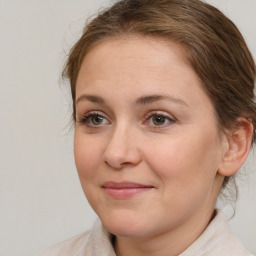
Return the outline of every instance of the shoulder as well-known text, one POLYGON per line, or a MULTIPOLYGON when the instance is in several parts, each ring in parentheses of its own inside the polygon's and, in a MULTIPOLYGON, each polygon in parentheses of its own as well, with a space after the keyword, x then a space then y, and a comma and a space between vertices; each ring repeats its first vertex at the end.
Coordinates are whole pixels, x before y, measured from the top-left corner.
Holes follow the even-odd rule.
POLYGON ((39 256, 62 256, 79 255, 81 251, 84 251, 86 246, 88 245, 88 241, 90 236, 91 231, 87 231, 78 235, 58 243, 50 247, 38 255, 39 256))
POLYGON ((213 247, 211 251, 212 251, 212 254, 209 255, 219 255, 245 256, 253 256, 245 247, 240 241, 240 240, 231 233, 230 233, 225 236, 222 237, 222 240, 218 241, 213 247))
POLYGON ((253 256, 242 243, 231 231, 225 216, 223 212, 219 212, 215 222, 212 228, 218 229, 220 231, 215 234, 219 234, 215 237, 215 242, 212 248, 212 255, 222 255, 243 256, 253 256))
POLYGON ((101 221, 97 219, 94 224, 91 230, 88 231, 52 246, 45 251, 38 255, 39 256, 84 256, 101 255, 116 256, 112 244, 112 234, 109 233, 103 225, 101 221))
POLYGON ((179 256, 189 256, 193 255, 202 256, 253 256, 245 247, 235 236, 230 230, 228 223, 224 214, 220 211, 218 211, 217 214, 203 233, 187 250, 179 256))

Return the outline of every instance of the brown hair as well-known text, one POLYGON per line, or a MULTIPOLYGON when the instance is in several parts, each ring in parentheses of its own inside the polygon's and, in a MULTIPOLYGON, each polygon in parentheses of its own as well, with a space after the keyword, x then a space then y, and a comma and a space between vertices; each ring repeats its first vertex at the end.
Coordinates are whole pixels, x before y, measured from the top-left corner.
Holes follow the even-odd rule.
MULTIPOLYGON (((253 124, 254 130, 252 142, 255 142, 256 137, 255 133, 256 121, 256 105, 254 102, 254 85, 256 74, 256 69, 254 61, 250 52, 241 34, 233 22, 228 19, 224 14, 214 7, 200 0, 122 0, 117 2, 111 7, 103 11, 85 26, 83 33, 81 37, 71 50, 65 67, 63 72, 63 76, 69 78, 71 85, 71 90, 73 101, 73 117, 75 121, 76 110, 75 106, 76 88, 76 81, 82 61, 87 52, 96 44, 107 38, 125 36, 131 34, 161 38, 166 39, 184 46, 188 60, 202 82, 203 88, 214 104, 219 127, 222 130, 228 129, 237 124, 238 117, 243 117, 249 120, 253 124)), ((226 176, 224 183, 225 187, 227 182, 233 180, 226 176)))

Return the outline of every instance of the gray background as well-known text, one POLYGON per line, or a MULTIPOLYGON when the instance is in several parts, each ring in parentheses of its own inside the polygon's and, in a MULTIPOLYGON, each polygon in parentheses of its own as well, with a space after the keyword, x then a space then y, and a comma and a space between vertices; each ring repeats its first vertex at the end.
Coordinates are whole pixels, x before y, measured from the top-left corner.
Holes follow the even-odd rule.
MULTIPOLYGON (((73 131, 69 131, 69 118, 71 114, 71 103, 67 84, 60 85, 59 81, 62 66, 65 60, 65 54, 79 36, 86 17, 94 13, 99 7, 106 6, 111 2, 104 0, 8 0, 0 0, 0 90, 1 112, 0 153, 2 157, 0 163, 0 256, 32 256, 50 245, 88 229, 96 217, 85 199, 77 176, 73 158, 73 147, 72 143, 73 131)), ((237 204, 237 214, 230 222, 233 230, 242 241, 252 252, 256 253, 256 190, 255 157, 252 155, 246 168, 250 173, 241 185, 241 197, 237 204)), ((252 53, 256 58, 256 0, 209 0, 208 2, 218 7, 223 11, 237 24, 247 41, 252 53)), ((227 213, 231 212, 226 208, 227 213)))

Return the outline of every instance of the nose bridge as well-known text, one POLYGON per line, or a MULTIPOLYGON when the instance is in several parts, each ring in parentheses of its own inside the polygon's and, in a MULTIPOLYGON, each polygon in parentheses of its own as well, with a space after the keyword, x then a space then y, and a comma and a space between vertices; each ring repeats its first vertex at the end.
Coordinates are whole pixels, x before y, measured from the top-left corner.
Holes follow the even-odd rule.
POLYGON ((118 144, 122 142, 123 142, 124 146, 128 146, 126 144, 126 140, 129 136, 129 133, 131 133, 131 129, 128 125, 127 122, 123 122, 118 124, 117 124, 113 130, 113 132, 109 142, 109 144, 118 144))
POLYGON ((106 146, 104 154, 104 161, 109 165, 115 168, 120 168, 125 165, 130 164, 137 164, 140 160, 140 153, 138 149, 138 145, 136 142, 136 134, 135 129, 126 122, 122 122, 117 124, 113 129, 112 133, 106 146))

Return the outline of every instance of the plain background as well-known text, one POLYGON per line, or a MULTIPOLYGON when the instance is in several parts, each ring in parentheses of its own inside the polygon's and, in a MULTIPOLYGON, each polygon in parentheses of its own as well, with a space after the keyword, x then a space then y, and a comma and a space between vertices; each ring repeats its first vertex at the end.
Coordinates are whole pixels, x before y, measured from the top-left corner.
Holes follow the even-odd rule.
MULTIPOLYGON (((96 216, 90 208, 83 194, 76 172, 73 156, 73 130, 67 131, 71 113, 71 102, 67 84, 59 82, 61 69, 65 59, 65 54, 79 36, 86 18, 101 7, 109 5, 110 1, 106 0, 0 0, 0 93, 1 109, 0 152, 1 156, 0 167, 1 176, 0 187, 0 256, 30 256, 35 255, 45 248, 59 241, 79 233, 91 227, 96 216)), ((256 190, 255 157, 252 156, 246 169, 251 172, 241 186, 241 197, 237 204, 237 215, 230 221, 232 229, 243 242, 252 252, 256 254, 256 190)), ((235 22, 243 34, 255 58, 256 56, 256 0, 209 0, 208 2, 218 7, 235 22)))

